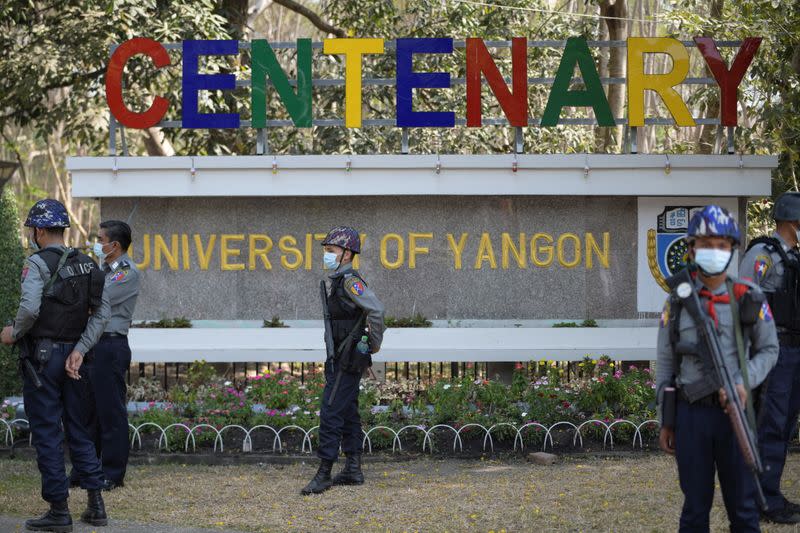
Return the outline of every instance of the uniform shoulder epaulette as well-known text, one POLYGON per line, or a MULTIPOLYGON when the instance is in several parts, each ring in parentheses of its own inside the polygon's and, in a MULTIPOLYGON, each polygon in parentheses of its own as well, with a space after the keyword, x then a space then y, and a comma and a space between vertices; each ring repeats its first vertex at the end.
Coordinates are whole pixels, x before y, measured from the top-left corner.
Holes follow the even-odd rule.
POLYGON ((732 281, 737 285, 741 285, 745 286, 750 290, 755 289, 761 291, 760 287, 756 284, 749 278, 742 278, 734 276, 729 276, 732 281))

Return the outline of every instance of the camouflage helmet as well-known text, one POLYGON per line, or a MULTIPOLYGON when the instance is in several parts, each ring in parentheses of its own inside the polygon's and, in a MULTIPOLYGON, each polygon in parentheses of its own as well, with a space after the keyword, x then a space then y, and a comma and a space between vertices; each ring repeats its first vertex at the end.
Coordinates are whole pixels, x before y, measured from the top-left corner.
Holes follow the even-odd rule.
POLYGON ((38 228, 66 228, 70 227, 69 216, 65 207, 61 202, 53 199, 44 199, 35 203, 30 210, 23 226, 38 228))
POLYGON ((775 202, 773 214, 774 221, 795 221, 800 220, 800 192, 785 192, 775 202))
POLYGON ((354 253, 360 253, 360 249, 361 245, 359 233, 353 228, 344 226, 340 226, 334 228, 330 231, 322 242, 322 246, 329 245, 339 246, 344 249, 349 250, 354 253))
POLYGON ((687 240, 691 241, 698 237, 721 237, 730 238, 735 244, 739 244, 741 240, 741 234, 737 222, 729 212, 723 207, 716 205, 707 205, 693 215, 688 225, 687 236, 687 240))

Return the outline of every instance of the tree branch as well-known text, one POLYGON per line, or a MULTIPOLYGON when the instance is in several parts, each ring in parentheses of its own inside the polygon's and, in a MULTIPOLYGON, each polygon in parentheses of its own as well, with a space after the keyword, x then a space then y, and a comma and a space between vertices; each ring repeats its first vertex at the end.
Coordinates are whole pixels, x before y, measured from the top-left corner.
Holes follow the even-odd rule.
POLYGON ((273 2, 299 14, 309 20, 317 28, 329 34, 332 34, 340 38, 346 38, 347 36, 346 32, 340 28, 336 27, 322 19, 318 14, 293 0, 273 0, 273 2))

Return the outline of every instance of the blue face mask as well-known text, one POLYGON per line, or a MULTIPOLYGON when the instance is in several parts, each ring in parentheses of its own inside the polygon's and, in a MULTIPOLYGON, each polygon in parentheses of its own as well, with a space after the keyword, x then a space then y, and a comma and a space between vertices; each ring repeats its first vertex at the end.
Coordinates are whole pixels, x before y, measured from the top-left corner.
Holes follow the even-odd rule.
POLYGON ((104 262, 108 254, 103 251, 104 245, 103 243, 96 242, 93 247, 93 252, 100 262, 104 262))
POLYGON ((333 270, 337 270, 340 265, 337 254, 332 252, 325 252, 323 258, 323 262, 326 268, 333 270))
POLYGON ((697 248, 695 252, 695 257, 694 261, 704 273, 711 276, 720 274, 726 270, 730 262, 732 255, 731 251, 708 248, 697 248))

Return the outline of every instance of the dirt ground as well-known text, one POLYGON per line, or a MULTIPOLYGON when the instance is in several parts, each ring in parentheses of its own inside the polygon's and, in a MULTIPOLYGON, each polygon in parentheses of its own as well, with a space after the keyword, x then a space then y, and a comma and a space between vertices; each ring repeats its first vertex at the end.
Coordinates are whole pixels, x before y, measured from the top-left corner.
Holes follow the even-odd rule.
MULTIPOLYGON (((369 462, 364 466, 368 483, 361 487, 337 487, 322 495, 302 498, 297 492, 315 472, 315 461, 286 465, 269 464, 222 466, 170 465, 131 466, 125 488, 106 494, 110 517, 146 523, 254 531, 493 531, 676 531, 682 499, 673 460, 659 454, 641 454, 624 457, 567 456, 551 467, 527 463, 520 457, 504 460, 425 459, 400 462, 369 462)), ((0 459, 0 515, 28 516, 46 509, 39 497, 39 475, 33 460, 0 459)), ((800 455, 790 455, 785 476, 785 493, 792 499, 800 499, 800 455)), ((719 491, 711 517, 713 531, 728 530, 719 491)), ((69 504, 75 516, 86 505, 84 491, 74 490, 69 504)), ((793 528, 763 524, 764 532, 797 531, 793 528)))

